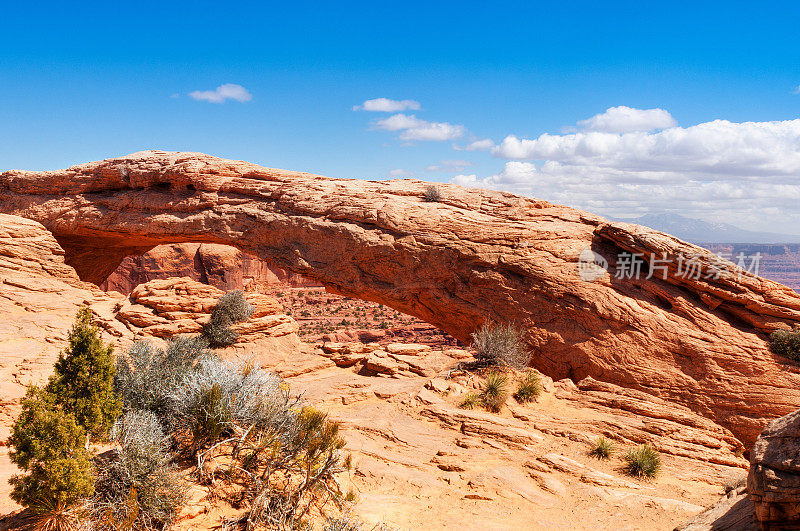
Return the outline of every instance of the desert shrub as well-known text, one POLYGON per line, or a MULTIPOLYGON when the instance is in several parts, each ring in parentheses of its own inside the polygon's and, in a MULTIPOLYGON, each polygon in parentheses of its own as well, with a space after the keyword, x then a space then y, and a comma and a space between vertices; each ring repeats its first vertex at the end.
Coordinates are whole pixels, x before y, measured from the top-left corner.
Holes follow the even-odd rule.
POLYGON ((738 477, 732 478, 728 478, 725 482, 723 486, 724 492, 726 495, 741 488, 746 486, 747 482, 747 475, 743 475, 738 477))
POLYGON ((59 356, 55 364, 54 371, 46 388, 67 413, 74 415, 76 421, 93 437, 104 437, 121 410, 120 403, 115 394, 114 389, 115 366, 112 346, 103 344, 98 328, 91 323, 91 311, 86 307, 82 307, 77 313, 75 323, 69 333, 68 346, 59 356))
POLYGON ((653 478, 657 475, 661 465, 660 456, 658 452, 651 445, 644 444, 634 449, 627 451, 623 457, 625 462, 624 471, 631 476, 653 478))
POLYGON ((615 444, 610 440, 602 436, 595 441, 595 442, 589 453, 590 455, 598 458, 599 459, 609 459, 615 451, 615 444))
POLYGON ((347 517, 336 518, 328 519, 322 529, 322 531, 362 531, 362 526, 359 520, 347 517))
POLYGON ((529 370, 524 378, 518 385, 514 394, 513 395, 516 400, 521 403, 526 403, 534 400, 541 394, 542 390, 541 380, 538 373, 529 370))
POLYGON ((778 330, 773 332, 770 337, 771 341, 771 349, 774 353, 791 359, 796 361, 800 361, 800 327, 793 330, 778 330))
POLYGON ((225 294, 219 299, 208 323, 203 329, 202 335, 213 348, 227 346, 233 344, 239 335, 230 328, 231 325, 249 319, 255 309, 246 300, 244 294, 240 289, 225 294))
POLYGON ((477 361, 486 365, 519 368, 527 367, 529 356, 523 337, 522 329, 511 323, 503 323, 499 324, 488 322, 472 334, 472 346, 475 350, 477 361))
POLYGON ((178 384, 188 372, 192 370, 199 361, 213 355, 202 338, 183 336, 169 341, 164 349, 158 349, 148 342, 140 341, 133 344, 126 354, 117 358, 117 371, 115 381, 115 387, 126 411, 137 410, 148 410, 154 412, 167 430, 171 430, 173 421, 170 417, 171 409, 169 401, 178 384))
POLYGON ((481 400, 480 396, 475 393, 471 392, 465 395, 464 399, 460 402, 459 407, 466 409, 473 409, 480 404, 481 400))
POLYGON ((187 371, 175 386, 168 399, 169 407, 168 418, 174 419, 175 428, 187 430, 192 436, 192 450, 198 450, 205 444, 234 431, 234 426, 253 426, 259 428, 273 427, 279 429, 291 425, 294 418, 289 409, 294 404, 280 378, 260 368, 254 367, 251 363, 222 360, 213 356, 201 359, 191 371, 187 371))
POLYGON ((433 185, 428 185, 425 190, 424 194, 424 198, 426 202, 438 202, 442 200, 442 195, 440 190, 437 186, 433 185))
POLYGON ((505 403, 508 397, 508 379, 505 375, 495 372, 488 374, 484 383, 481 394, 481 398, 485 407, 491 411, 498 412, 505 403))
POLYGON ((10 458, 18 467, 28 474, 14 475, 9 482, 13 487, 11 498, 39 515, 55 511, 60 512, 72 506, 75 502, 92 494, 94 481, 88 452, 85 448, 86 432, 77 422, 72 414, 65 412, 54 395, 36 387, 30 387, 22 404, 22 412, 15 422, 8 442, 11 447, 10 458))
POLYGON ((142 529, 157 529, 167 527, 174 519, 185 500, 186 486, 172 463, 168 437, 164 432, 157 417, 150 411, 135 410, 127 413, 116 422, 111 431, 112 439, 120 446, 117 455, 102 466, 97 483, 97 492, 92 503, 94 518, 101 528, 114 529, 121 527, 121 523, 128 522, 129 528, 142 529))

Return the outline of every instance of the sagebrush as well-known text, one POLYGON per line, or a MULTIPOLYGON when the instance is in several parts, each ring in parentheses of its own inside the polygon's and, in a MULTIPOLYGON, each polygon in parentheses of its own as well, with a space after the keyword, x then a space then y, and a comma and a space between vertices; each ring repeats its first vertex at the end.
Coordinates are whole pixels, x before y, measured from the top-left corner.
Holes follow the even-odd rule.
POLYGON ((425 190, 424 195, 425 201, 430 202, 438 202, 442 200, 442 195, 440 190, 438 186, 432 185, 428 185, 425 190))
POLYGON ((525 343, 522 329, 513 323, 499 323, 487 322, 472 334, 472 347, 476 352, 475 357, 478 362, 486 365, 516 368, 523 368, 527 366, 529 361, 529 353, 525 343))
POLYGON ((233 344, 239 335, 229 327, 233 324, 247 320, 253 313, 254 307, 247 302, 242 290, 236 290, 221 296, 211 315, 209 322, 204 326, 202 335, 212 347, 223 347, 233 344))

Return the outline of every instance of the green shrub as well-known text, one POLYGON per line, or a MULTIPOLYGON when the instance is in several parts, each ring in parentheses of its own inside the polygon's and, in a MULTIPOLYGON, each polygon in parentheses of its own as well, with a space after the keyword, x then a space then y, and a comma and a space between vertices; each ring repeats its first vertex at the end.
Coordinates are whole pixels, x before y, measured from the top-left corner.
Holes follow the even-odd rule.
POLYGON ((498 412, 505 403, 508 397, 508 380, 506 376, 500 373, 493 372, 487 375, 482 389, 481 398, 485 407, 491 411, 498 412))
POLYGON ((459 407, 466 409, 473 409, 480 404, 481 400, 480 396, 475 393, 471 392, 465 395, 464 399, 460 402, 459 407))
POLYGON ((233 344, 239 335, 229 327, 233 324, 247 320, 252 314, 255 308, 246 301, 244 294, 240 289, 225 294, 219 299, 208 324, 204 326, 202 334, 212 348, 223 347, 233 344))
POLYGON ((22 402, 22 412, 15 422, 8 442, 11 447, 10 458, 18 467, 28 474, 14 475, 9 482, 14 487, 10 497, 22 505, 40 513, 70 506, 80 499, 92 495, 94 482, 88 452, 85 448, 86 432, 76 421, 72 414, 65 412, 55 396, 34 386, 30 388, 22 402))
POLYGON ((518 385, 513 397, 520 403, 526 403, 535 400, 542 393, 542 387, 540 378, 537 372, 529 371, 524 378, 518 385))
POLYGON ((771 349, 774 353, 796 361, 800 361, 800 327, 793 330, 778 330, 773 332, 770 337, 771 341, 771 349))
POLYGON ((528 366, 529 354, 523 339, 523 331, 515 325, 510 323, 498 324, 487 322, 472 334, 472 346, 475 350, 477 361, 486 365, 516 368, 522 368, 528 366))
POLYGON ((425 190, 424 194, 424 198, 426 202, 438 202, 442 200, 442 195, 440 190, 437 186, 433 185, 428 185, 425 190))
POLYGON ((610 440, 602 436, 596 440, 589 454, 600 459, 609 459, 615 451, 615 444, 610 440))
POLYGON ((114 380, 116 372, 112 346, 103 344, 98 327, 92 325, 90 308, 84 307, 78 311, 75 323, 68 336, 69 345, 60 355, 55 364, 54 371, 46 388, 67 413, 71 413, 91 437, 104 437, 114 421, 121 413, 121 405, 114 391, 114 380))
POLYGON ((626 452, 623 458, 625 462, 624 471, 631 476, 653 478, 657 475, 661 465, 660 455, 653 447, 648 444, 643 444, 636 448, 626 452))

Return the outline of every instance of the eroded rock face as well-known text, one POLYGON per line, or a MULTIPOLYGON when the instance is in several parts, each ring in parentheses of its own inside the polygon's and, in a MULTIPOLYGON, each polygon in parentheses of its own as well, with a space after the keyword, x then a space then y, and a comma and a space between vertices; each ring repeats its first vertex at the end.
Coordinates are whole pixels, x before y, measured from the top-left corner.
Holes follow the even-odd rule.
POLYGON ((228 244, 320 282, 337 293, 378 301, 431 323, 464 341, 485 319, 522 323, 534 353, 531 364, 550 376, 578 381, 588 376, 678 402, 732 430, 746 445, 752 443, 768 420, 800 407, 800 376, 797 364, 770 354, 765 338, 771 330, 800 323, 800 296, 785 286, 760 278, 740 275, 727 263, 722 278, 686 279, 678 273, 678 255, 693 256, 705 276, 719 267, 718 259, 703 249, 640 226, 612 223, 589 213, 505 193, 441 185, 443 199, 435 204, 422 200, 426 183, 415 180, 372 182, 336 179, 274 169, 192 153, 151 151, 51 172, 8 171, 0 175, 0 210, 39 221, 52 231, 66 252, 66 257, 83 279, 101 283, 126 255, 142 253, 159 244, 193 241, 228 244), (616 279, 621 251, 672 258, 663 278, 616 279), (578 256, 588 247, 608 261, 610 271, 587 283, 577 273, 578 256))
MULTIPOLYGON (((166 339, 182 334, 199 334, 209 319, 219 299, 225 292, 215 287, 183 277, 155 280, 137 286, 130 295, 129 299, 117 305, 114 311, 115 317, 129 328, 138 337, 156 337, 166 339)), ((278 300, 271 296, 255 293, 246 293, 246 299, 255 309, 248 321, 234 324, 231 328, 240 334, 233 346, 243 347, 256 346, 265 349, 275 348, 270 342, 286 343, 283 347, 296 347, 299 342, 297 334, 298 326, 295 320, 283 313, 283 309, 278 300)))
POLYGON ((770 422, 756 441, 750 456, 751 467, 748 477, 748 492, 754 503, 756 516, 764 529, 800 529, 800 409, 788 415, 770 422))
POLYGON ((230 246, 215 244, 183 243, 185 244, 160 245, 141 255, 126 257, 115 271, 102 283, 101 288, 107 291, 112 290, 128 295, 136 286, 151 280, 175 277, 187 277, 226 291, 241 289, 258 292, 278 286, 305 287, 320 285, 295 274, 288 272, 230 246))

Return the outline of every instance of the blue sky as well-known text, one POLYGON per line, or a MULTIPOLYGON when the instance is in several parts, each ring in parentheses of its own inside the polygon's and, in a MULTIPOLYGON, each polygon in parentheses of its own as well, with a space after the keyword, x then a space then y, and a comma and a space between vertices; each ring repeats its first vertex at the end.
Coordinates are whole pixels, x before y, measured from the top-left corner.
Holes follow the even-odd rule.
POLYGON ((340 177, 380 179, 395 175, 505 189, 618 217, 663 210, 755 228, 786 232, 800 221, 800 154, 800 49, 797 38, 800 5, 794 2, 636 2, 409 2, 385 4, 358 2, 250 3, 158 2, 4 3, 0 48, 0 169, 52 169, 147 149, 186 150, 340 177), (354 106, 375 98, 418 101, 420 108, 389 112, 353 111, 354 106), (239 85, 248 97, 218 103, 191 97, 192 92, 212 91, 225 84, 239 85), (416 140, 430 124, 442 134, 434 140, 416 140), (400 129, 379 122, 399 113, 406 117, 400 129), (477 140, 486 141, 478 151, 458 150, 477 140))

